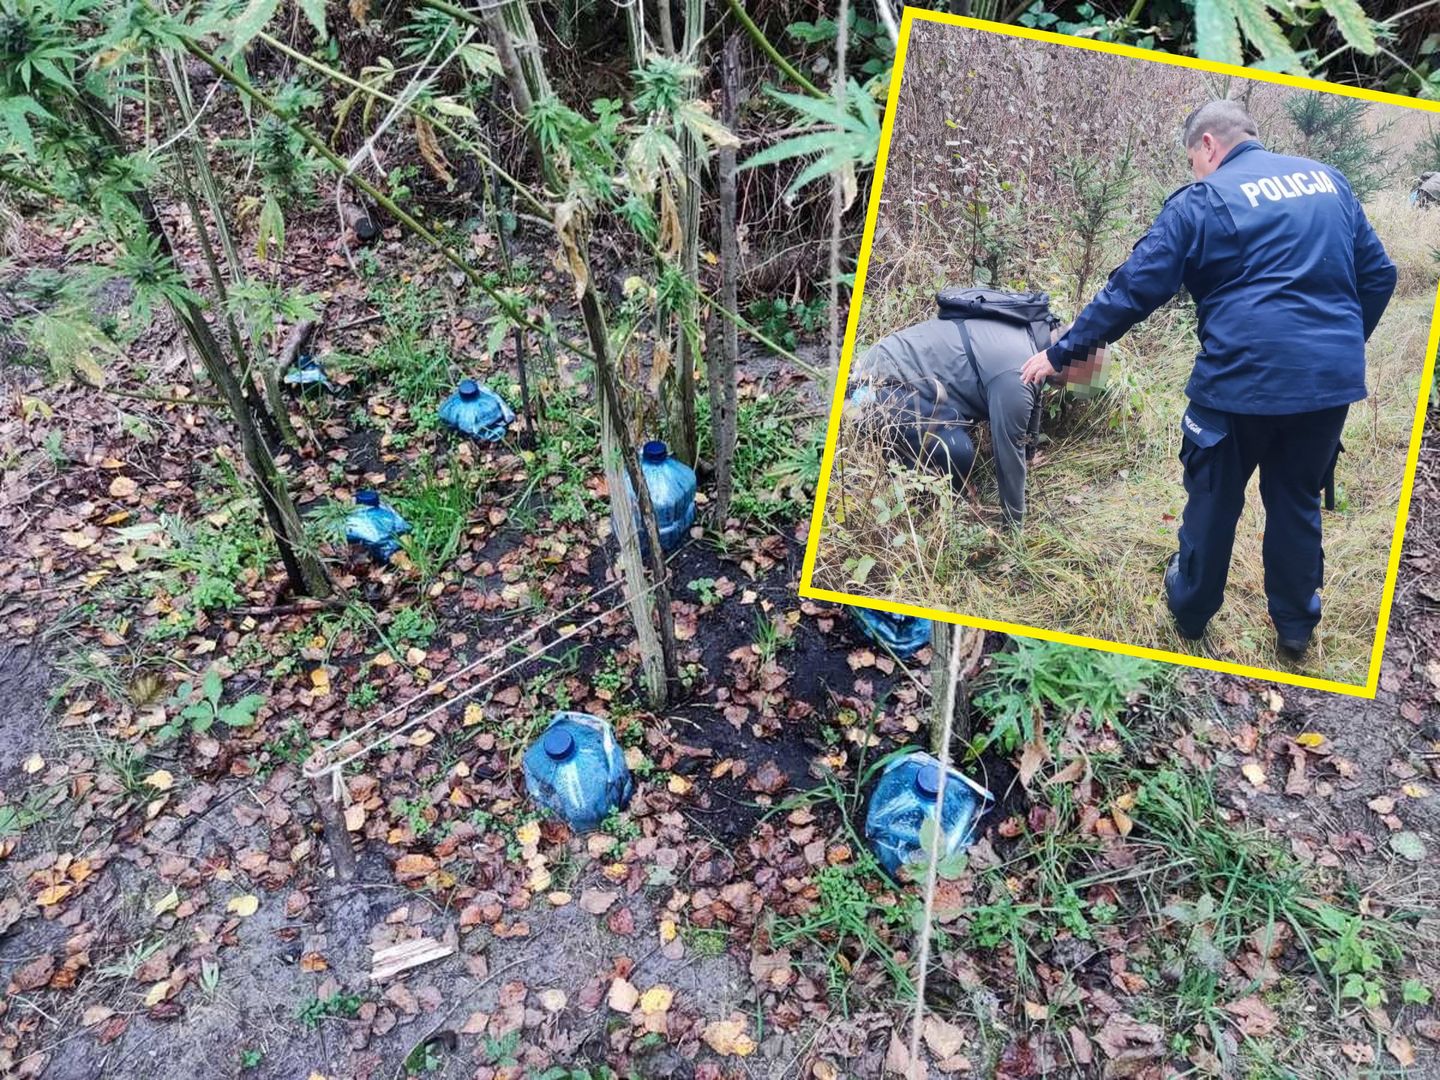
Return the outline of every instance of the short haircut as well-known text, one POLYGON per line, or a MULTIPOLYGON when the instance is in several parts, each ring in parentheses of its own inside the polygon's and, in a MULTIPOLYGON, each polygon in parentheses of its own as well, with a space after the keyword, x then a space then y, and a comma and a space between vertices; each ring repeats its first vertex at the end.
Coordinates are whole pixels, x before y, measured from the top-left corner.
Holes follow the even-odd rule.
POLYGON ((1192 111, 1186 119, 1182 129, 1182 144, 1187 150, 1193 148, 1207 132, 1223 145, 1230 146, 1246 139, 1258 138, 1259 134, 1255 121, 1239 102, 1228 99, 1210 101, 1192 111))

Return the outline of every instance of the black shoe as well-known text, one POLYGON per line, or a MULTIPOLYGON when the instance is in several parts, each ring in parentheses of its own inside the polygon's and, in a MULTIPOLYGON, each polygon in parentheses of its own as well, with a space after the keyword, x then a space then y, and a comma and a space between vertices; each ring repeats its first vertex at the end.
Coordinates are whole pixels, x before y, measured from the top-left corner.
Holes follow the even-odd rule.
POLYGON ((1310 645, 1311 637, 1308 635, 1303 638, 1288 639, 1277 635, 1277 652, 1282 659, 1292 663, 1297 663, 1303 659, 1310 645))
POLYGON ((1177 633, 1183 638, 1190 641, 1197 641, 1203 638, 1205 631, 1205 626, 1200 627, 1198 632, 1193 632, 1183 624, 1175 613, 1171 602, 1172 592, 1172 584, 1179 574, 1179 552, 1170 557, 1164 573, 1163 582, 1167 606, 1171 611, 1177 633))

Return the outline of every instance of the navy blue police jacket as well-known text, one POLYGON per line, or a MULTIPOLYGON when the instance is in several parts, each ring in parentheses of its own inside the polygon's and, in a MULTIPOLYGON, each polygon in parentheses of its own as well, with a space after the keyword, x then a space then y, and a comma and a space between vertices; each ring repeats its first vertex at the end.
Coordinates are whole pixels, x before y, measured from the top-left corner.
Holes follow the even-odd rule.
POLYGON ((1252 415, 1287 415, 1353 403, 1366 397, 1364 347, 1394 291, 1397 272, 1342 173, 1319 162, 1272 153, 1250 139, 1232 148, 1212 175, 1175 191, 1127 259, 1047 355, 1056 370, 1117 339, 1185 287, 1196 301, 1200 349, 1185 394, 1201 407, 1252 415))

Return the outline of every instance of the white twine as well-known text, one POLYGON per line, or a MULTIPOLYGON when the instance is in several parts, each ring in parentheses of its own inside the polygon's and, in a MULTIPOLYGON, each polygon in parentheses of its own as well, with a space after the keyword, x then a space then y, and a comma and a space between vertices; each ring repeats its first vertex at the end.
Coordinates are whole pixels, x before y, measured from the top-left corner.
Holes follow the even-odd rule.
MULTIPOLYGON (((343 767, 384 745, 428 719, 471 696, 626 607, 636 598, 629 596, 624 600, 563 633, 558 637, 476 684, 458 692, 421 714, 333 762, 329 760, 330 753, 350 744, 391 717, 402 714, 423 698, 434 697, 440 689, 502 654, 514 646, 529 640, 593 602, 598 597, 626 583, 624 576, 590 593, 586 599, 488 652, 470 663, 429 685, 426 689, 382 713, 360 727, 322 745, 321 752, 326 759, 325 765, 312 770, 308 763, 303 772, 307 778, 316 779, 331 773, 338 785, 343 767)), ((655 581, 637 595, 642 598, 651 594, 661 586, 655 581)), ((688 541, 670 557, 694 542, 688 541)))
POLYGON ((950 765, 950 746, 962 648, 964 643, 972 638, 972 634, 954 634, 950 659, 942 728, 942 735, 938 756, 941 765, 936 800, 935 825, 933 829, 925 882, 925 894, 916 984, 916 999, 907 1067, 912 1078, 916 1074, 925 1008, 925 993, 930 951, 930 934, 933 917, 944 822, 944 805, 950 765))

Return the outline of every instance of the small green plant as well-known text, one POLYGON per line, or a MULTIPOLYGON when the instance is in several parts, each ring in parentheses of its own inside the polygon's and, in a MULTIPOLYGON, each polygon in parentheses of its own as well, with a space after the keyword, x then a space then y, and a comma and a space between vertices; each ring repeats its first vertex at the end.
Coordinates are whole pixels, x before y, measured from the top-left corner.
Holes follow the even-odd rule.
POLYGON ((424 648, 433 637, 437 628, 436 620, 426 615, 419 607, 404 607, 396 611, 386 629, 388 638, 397 643, 424 648))
POLYGON ((206 673, 198 689, 199 697, 195 697, 197 688, 187 681, 181 684, 171 703, 182 706, 178 715, 160 728, 156 736, 162 741, 172 740, 188 730, 195 734, 203 734, 209 731, 217 721, 229 727, 244 727, 252 724, 258 711, 266 702, 265 695, 249 694, 229 704, 222 703, 224 689, 222 678, 213 666, 206 673))
POLYGON ((725 954, 729 944, 729 936, 726 931, 717 927, 704 928, 687 925, 680 930, 681 936, 687 947, 699 955, 708 958, 716 958, 725 954))
POLYGON ((1413 978, 1408 978, 1403 981, 1401 989, 1401 999, 1403 1004, 1425 1006, 1430 1004, 1433 998, 1432 991, 1420 980, 1413 978))
POLYGON ((338 992, 325 998, 313 997, 304 1003, 297 1012, 296 1019, 308 1030, 315 1030, 325 1019, 352 1019, 358 1015, 359 1009, 366 999, 360 994, 350 994, 338 992))
POLYGON ((1387 999, 1383 981, 1383 973, 1386 966, 1386 944, 1372 939, 1365 920, 1358 914, 1348 914, 1328 904, 1315 904, 1315 911, 1322 928, 1322 941, 1314 950, 1315 959, 1326 966, 1330 975, 1336 980, 1340 997, 1357 1000, 1370 1008, 1379 1008, 1387 999))
MULTIPOLYGON (((1034 739, 1036 718, 1051 709, 1062 719, 1084 712, 1094 728, 1109 724, 1124 732, 1120 722, 1132 696, 1153 687, 1166 677, 1163 666, 1152 661, 1045 641, 1016 638, 1011 649, 993 655, 993 667, 975 701, 982 713, 991 716, 990 730, 978 735, 971 749, 977 754, 992 743, 1007 753, 1034 739)), ((1050 730, 1058 739, 1058 724, 1050 730)))
POLYGON ((443 1067, 445 1060, 442 1051, 443 1047, 440 1040, 431 1038, 412 1049, 403 1062, 406 1073, 426 1073, 433 1072, 443 1067))
POLYGON ((401 799, 395 801, 394 810, 404 818, 412 833, 417 839, 422 838, 430 832, 432 824, 425 814, 430 806, 429 802, 421 796, 410 800, 401 799))
POLYGON ((600 830, 603 834, 611 836, 622 842, 639 839, 642 834, 639 824, 618 808, 614 808, 601 823, 600 830))
POLYGON ((483 1053, 488 1063, 497 1066, 518 1066, 516 1054, 519 1045, 520 1031, 516 1030, 499 1037, 485 1036, 483 1042, 483 1053))
POLYGON ((349 706, 356 709, 364 709, 374 704, 379 698, 378 688, 372 682, 365 682, 354 688, 347 694, 346 701, 349 706))
POLYGON ((257 1068, 262 1062, 264 1058, 264 1051, 254 1048, 245 1048, 240 1051, 239 1059, 240 1069, 245 1070, 257 1068))
POLYGON ((909 932, 920 910, 917 900, 908 893, 872 895, 872 887, 883 880, 879 866, 868 852, 862 850, 855 862, 823 867, 813 875, 818 895, 815 909, 802 918, 776 921, 772 939, 777 946, 805 939, 822 952, 830 997, 843 1005, 848 1000, 853 981, 851 956, 876 957, 890 979, 894 992, 904 1000, 915 993, 909 973, 887 940, 889 931, 909 932))
POLYGON ((781 621, 757 609, 755 617, 755 627, 752 645, 762 665, 772 663, 783 648, 793 643, 790 636, 781 632, 781 621))
POLYGON ((703 606, 708 608, 719 603, 722 595, 716 590, 716 579, 707 577, 693 580, 687 584, 687 588, 696 593, 697 597, 703 606))

